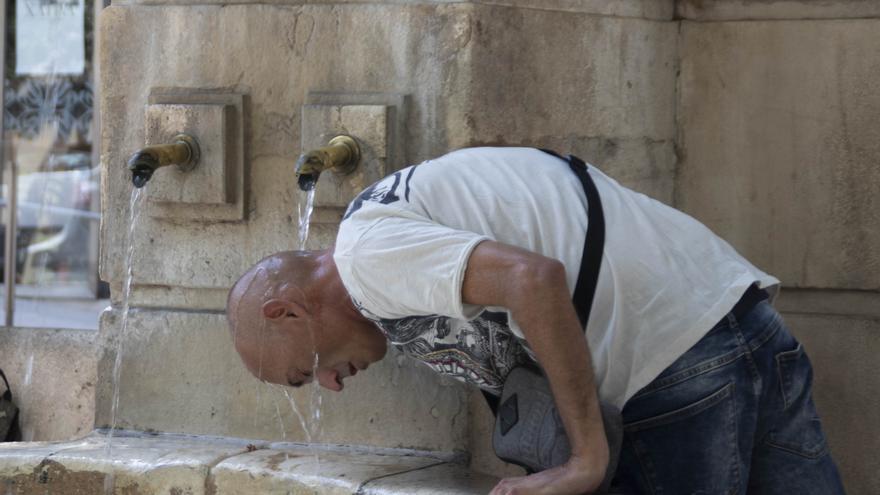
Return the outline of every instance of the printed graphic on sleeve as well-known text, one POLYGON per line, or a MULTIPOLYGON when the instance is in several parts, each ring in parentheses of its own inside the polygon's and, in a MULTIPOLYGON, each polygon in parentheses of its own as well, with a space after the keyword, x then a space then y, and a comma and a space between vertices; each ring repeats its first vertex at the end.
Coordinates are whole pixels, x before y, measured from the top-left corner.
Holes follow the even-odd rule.
POLYGON ((410 187, 410 180, 417 166, 413 165, 381 179, 364 190, 351 202, 348 209, 343 217, 343 221, 362 208, 365 202, 374 202, 382 204, 391 204, 402 200, 409 201, 410 187))
POLYGON ((434 315, 409 317, 398 319, 385 319, 375 316, 356 301, 354 301, 361 313, 375 323, 396 348, 421 361, 437 372, 477 386, 490 393, 500 395, 504 380, 510 371, 517 366, 534 362, 529 356, 525 344, 515 337, 510 330, 506 313, 485 311, 476 318, 469 321, 434 315))

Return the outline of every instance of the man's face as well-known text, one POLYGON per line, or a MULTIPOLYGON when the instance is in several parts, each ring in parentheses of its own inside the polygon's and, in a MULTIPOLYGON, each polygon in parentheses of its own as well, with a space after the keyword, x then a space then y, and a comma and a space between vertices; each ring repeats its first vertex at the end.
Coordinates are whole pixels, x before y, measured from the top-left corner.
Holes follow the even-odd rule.
POLYGON ((236 339, 236 347, 246 367, 259 379, 272 383, 297 387, 316 380, 322 387, 339 392, 344 388, 344 379, 366 369, 372 363, 382 358, 385 352, 385 340, 378 341, 345 326, 332 315, 325 315, 325 318, 305 319, 291 317, 265 323, 263 328, 247 329, 252 336, 245 341, 236 339))
POLYGON ((329 253, 323 252, 316 256, 307 253, 294 254, 285 261, 272 257, 264 259, 242 277, 232 288, 227 303, 227 315, 233 334, 234 345, 246 367, 261 380, 281 385, 296 386, 316 381, 323 387, 340 392, 344 386, 343 380, 382 358, 386 351, 386 338, 376 327, 357 312, 337 275, 329 253))

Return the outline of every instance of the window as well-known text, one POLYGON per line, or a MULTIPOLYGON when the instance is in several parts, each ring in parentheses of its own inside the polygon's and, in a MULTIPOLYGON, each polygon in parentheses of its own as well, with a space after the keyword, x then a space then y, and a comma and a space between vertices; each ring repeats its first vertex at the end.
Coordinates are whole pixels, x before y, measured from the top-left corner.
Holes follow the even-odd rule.
POLYGON ((95 5, 88 0, 7 0, 5 4, 5 35, 3 39, 3 78, 2 167, 0 197, 2 278, 4 302, 0 307, 0 322, 14 326, 97 329, 99 312, 108 304, 108 286, 98 279, 99 173, 95 137, 99 135, 94 111, 93 60, 95 5))

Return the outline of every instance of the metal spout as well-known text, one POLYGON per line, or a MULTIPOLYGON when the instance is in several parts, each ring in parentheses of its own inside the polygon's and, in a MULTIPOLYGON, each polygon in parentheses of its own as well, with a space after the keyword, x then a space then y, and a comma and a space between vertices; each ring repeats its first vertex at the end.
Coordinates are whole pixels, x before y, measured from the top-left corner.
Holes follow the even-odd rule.
POLYGON ((346 135, 339 135, 329 141, 328 146, 309 151, 301 155, 297 161, 295 170, 299 187, 304 191, 308 191, 314 188, 318 180, 320 173, 328 169, 340 174, 347 174, 355 169, 360 160, 360 149, 355 139, 346 135))
POLYGON ((158 168, 170 165, 177 165, 181 171, 189 171, 198 163, 200 152, 197 139, 185 134, 175 135, 173 144, 157 145, 148 146, 137 151, 129 158, 127 165, 132 174, 132 182, 135 188, 141 188, 147 183, 158 168))

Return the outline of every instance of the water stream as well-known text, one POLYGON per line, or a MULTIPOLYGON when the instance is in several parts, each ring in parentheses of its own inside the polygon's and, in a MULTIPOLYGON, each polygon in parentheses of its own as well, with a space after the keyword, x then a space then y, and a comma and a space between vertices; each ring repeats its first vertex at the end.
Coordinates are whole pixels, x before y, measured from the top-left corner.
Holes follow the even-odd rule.
POLYGON ((304 195, 300 195, 298 204, 299 232, 299 250, 305 250, 307 240, 309 234, 310 218, 313 212, 314 206, 315 188, 313 188, 304 195))
MULTIPOLYGON (((315 460, 314 472, 319 474, 320 466, 320 458, 314 444, 321 432, 320 427, 320 412, 322 400, 320 386, 317 381, 318 357, 316 352, 312 368, 312 379, 309 402, 310 416, 305 416, 299 409, 289 389, 285 387, 281 388, 289 404, 292 411, 297 418, 304 433, 307 444, 315 460)), ((298 249, 305 250, 308 240, 310 221, 314 208, 315 189, 313 188, 303 194, 300 190, 298 202, 298 234, 299 238, 298 249)), ((309 330, 313 344, 315 341, 315 334, 310 325, 309 330)), ((282 434, 286 435, 282 422, 282 434)), ((280 412, 278 412, 280 421, 280 412)))
POLYGON ((306 442, 311 445, 313 443, 312 441, 311 430, 308 425, 306 419, 299 410, 294 399, 291 395, 289 390, 285 388, 283 392, 289 403, 291 409, 298 419, 306 437, 306 442))
MULTIPOLYGON (((127 249, 124 262, 126 273, 124 281, 122 294, 123 302, 121 323, 116 338, 116 352, 112 377, 113 385, 113 395, 111 405, 111 426, 107 436, 105 451, 105 457, 109 463, 112 458, 112 440, 117 422, 117 413, 119 401, 121 367, 124 350, 124 344, 128 334, 128 328, 131 290, 133 275, 134 233, 136 224, 142 209, 142 189, 133 187, 129 207, 129 228, 127 238, 127 249)), ((105 479, 105 493, 113 493, 113 476, 112 472, 105 479)))

